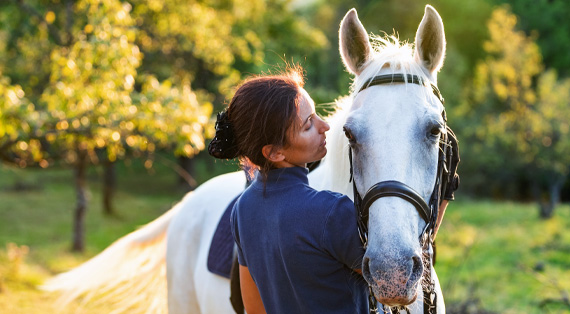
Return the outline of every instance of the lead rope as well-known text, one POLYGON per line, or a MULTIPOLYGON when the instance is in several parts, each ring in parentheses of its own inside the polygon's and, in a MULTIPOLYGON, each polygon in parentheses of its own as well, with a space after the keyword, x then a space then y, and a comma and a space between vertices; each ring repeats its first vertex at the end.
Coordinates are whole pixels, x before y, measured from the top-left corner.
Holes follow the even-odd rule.
POLYGON ((437 297, 435 289, 435 281, 432 279, 431 274, 432 260, 430 252, 430 246, 433 241, 432 237, 433 236, 429 235, 424 243, 423 248, 424 272, 422 279, 423 305, 424 303, 423 310, 424 314, 437 314, 437 297))

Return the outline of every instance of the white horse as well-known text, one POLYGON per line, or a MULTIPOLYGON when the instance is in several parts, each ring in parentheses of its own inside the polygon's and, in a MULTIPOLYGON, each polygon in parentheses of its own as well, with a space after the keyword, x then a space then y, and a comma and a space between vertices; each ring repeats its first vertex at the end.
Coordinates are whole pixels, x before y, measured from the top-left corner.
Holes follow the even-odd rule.
MULTIPOLYGON (((425 13, 416 34, 415 47, 392 38, 370 40, 354 9, 348 12, 342 21, 339 33, 341 56, 348 71, 355 75, 351 95, 339 101, 339 111, 329 120, 331 127, 328 136, 328 155, 317 169, 309 174, 309 182, 315 189, 328 189, 352 196, 352 185, 349 181, 349 142, 343 133, 343 126, 350 132, 354 171, 354 180, 359 191, 365 191, 378 181, 397 180, 410 186, 428 202, 435 183, 438 158, 438 135, 432 132, 443 124, 441 113, 444 108, 428 85, 397 83, 371 86, 359 92, 366 80, 377 75, 400 73, 416 75, 426 82, 436 83, 436 76, 443 63, 445 51, 445 40, 442 19, 432 6, 426 6, 425 13)), ((84 295, 90 297, 102 292, 104 301, 112 295, 119 295, 116 313, 123 311, 129 312, 164 313, 167 306, 170 314, 207 313, 233 313, 229 300, 229 279, 208 272, 206 263, 210 242, 221 215, 232 199, 242 191, 246 179, 241 171, 213 178, 189 194, 170 211, 144 227, 120 239, 100 254, 77 268, 51 279, 43 288, 62 292, 68 301, 84 295)), ((369 240, 363 264, 363 272, 377 299, 389 305, 407 305, 412 313, 423 313, 421 284, 418 284, 422 266, 415 265, 421 257, 421 248, 418 238, 425 224, 412 204, 394 196, 377 199, 370 208, 369 229, 369 240)), ((437 313, 445 313, 441 289, 432 266, 431 271, 438 301, 437 313)))

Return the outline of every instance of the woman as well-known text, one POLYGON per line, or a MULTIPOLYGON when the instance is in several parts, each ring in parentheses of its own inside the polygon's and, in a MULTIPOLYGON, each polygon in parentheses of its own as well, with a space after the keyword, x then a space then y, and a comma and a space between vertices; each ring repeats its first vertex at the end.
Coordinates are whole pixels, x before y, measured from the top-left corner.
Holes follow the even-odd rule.
POLYGON ((308 186, 306 163, 319 160, 326 155, 326 133, 330 126, 316 115, 313 101, 303 88, 303 80, 299 70, 292 70, 284 75, 255 77, 245 81, 238 89, 225 112, 218 116, 216 137, 208 149, 217 158, 239 158, 247 168, 259 170, 256 178, 239 199, 233 209, 231 218, 233 235, 238 247, 238 256, 242 294, 247 313, 368 313, 367 286, 359 271, 364 251, 358 235, 354 205, 348 197, 329 191, 317 191, 308 186))

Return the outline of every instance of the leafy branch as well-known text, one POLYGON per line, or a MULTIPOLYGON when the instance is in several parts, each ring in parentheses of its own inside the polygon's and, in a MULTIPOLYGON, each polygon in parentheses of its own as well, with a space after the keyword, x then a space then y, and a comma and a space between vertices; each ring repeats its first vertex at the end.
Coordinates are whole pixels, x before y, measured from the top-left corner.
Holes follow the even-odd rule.
MULTIPOLYGON (((10 0, 15 4, 24 12, 37 18, 40 24, 46 27, 50 36, 57 45, 62 46, 70 46, 72 42, 72 37, 68 35, 65 41, 60 35, 60 29, 52 23, 48 22, 42 14, 37 10, 33 7, 25 3, 24 0, 10 0)), ((68 14, 68 19, 67 23, 69 29, 71 22, 69 19, 71 14, 68 14)), ((70 1, 66 1, 66 6, 71 6, 70 1)), ((68 8, 67 12, 71 11, 68 8)), ((67 32, 70 33, 70 31, 67 32)))

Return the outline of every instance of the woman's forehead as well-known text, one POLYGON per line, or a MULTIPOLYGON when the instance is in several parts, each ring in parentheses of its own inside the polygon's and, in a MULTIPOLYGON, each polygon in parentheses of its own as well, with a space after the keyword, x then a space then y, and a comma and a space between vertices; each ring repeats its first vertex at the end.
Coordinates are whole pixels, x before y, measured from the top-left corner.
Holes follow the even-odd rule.
POLYGON ((299 130, 305 122, 315 111, 314 102, 306 91, 302 88, 300 88, 300 95, 298 101, 296 118, 295 118, 292 126, 291 131, 295 131, 299 130))
POLYGON ((299 110, 299 114, 301 114, 301 118, 304 118, 302 114, 303 113, 308 111, 310 115, 315 110, 314 107, 315 107, 314 102, 310 96, 305 89, 301 88, 300 87, 300 91, 299 110))

